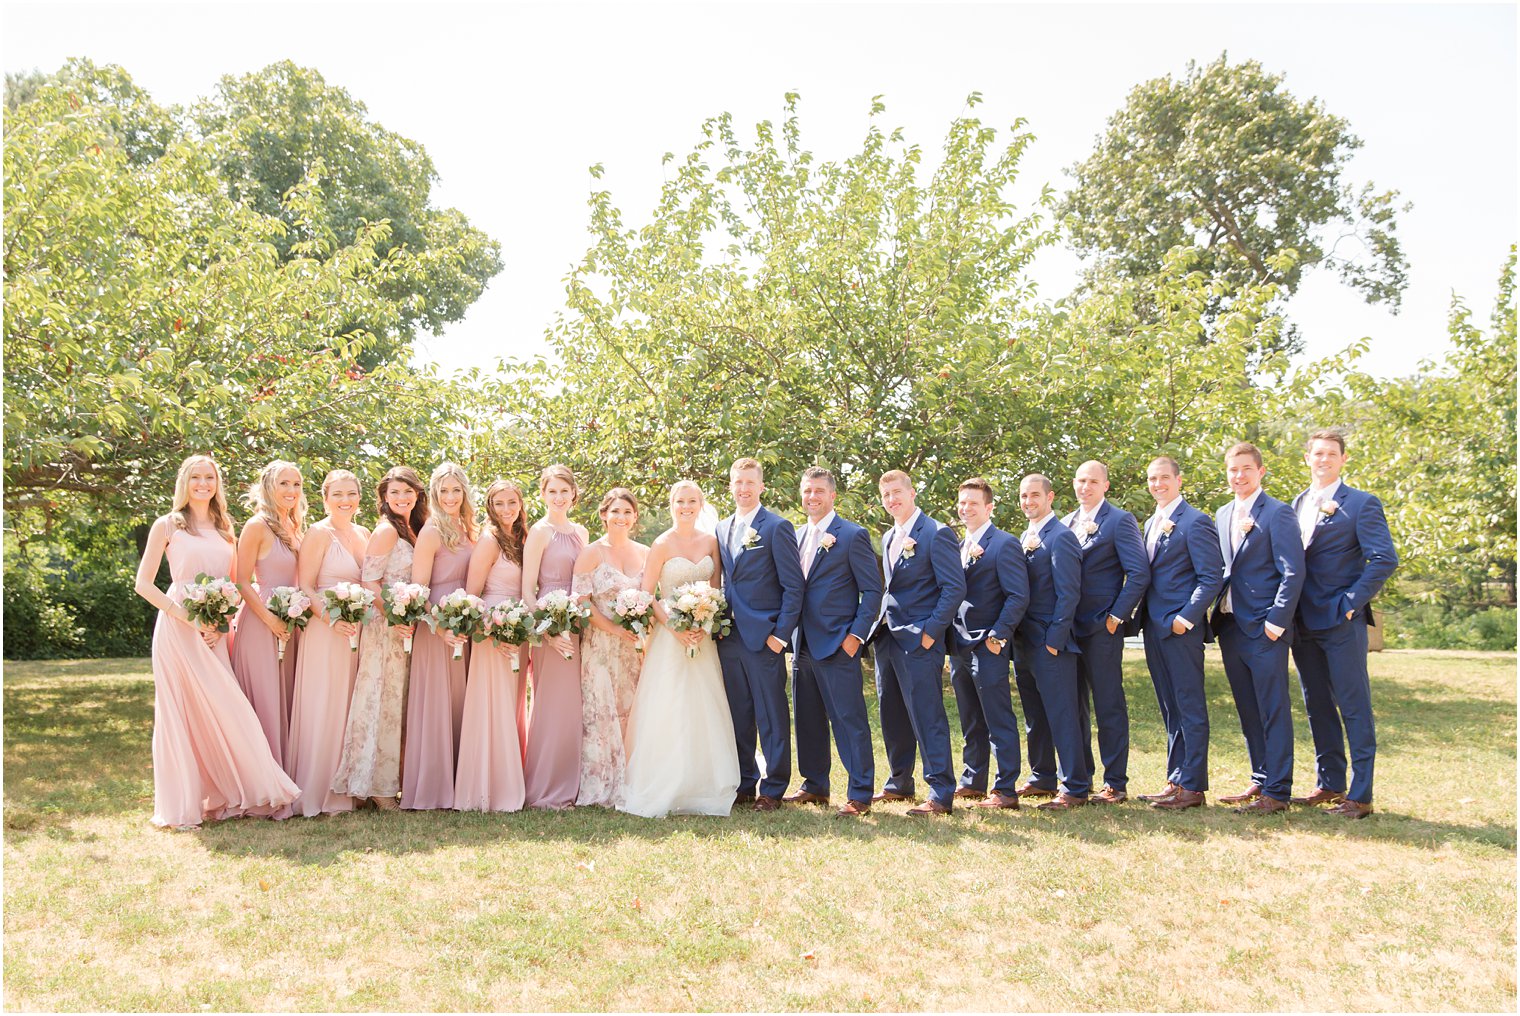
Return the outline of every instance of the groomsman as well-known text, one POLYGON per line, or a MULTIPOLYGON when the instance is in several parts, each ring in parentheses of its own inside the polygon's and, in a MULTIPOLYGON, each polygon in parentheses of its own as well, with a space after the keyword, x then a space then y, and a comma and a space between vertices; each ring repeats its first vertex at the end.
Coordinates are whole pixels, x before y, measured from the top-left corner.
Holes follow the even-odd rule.
POLYGON ((882 475, 879 482, 881 503, 896 524, 884 535, 885 594, 875 633, 883 636, 876 654, 876 676, 882 731, 891 775, 875 800, 906 800, 912 798, 915 745, 923 757, 923 775, 930 792, 927 800, 907 813, 916 816, 950 814, 955 786, 952 775, 948 721, 943 702, 942 677, 946 655, 946 632, 965 595, 965 581, 954 532, 916 509, 916 489, 907 473, 895 469, 882 475))
POLYGON ((1219 798, 1222 803, 1241 804, 1237 812, 1263 815, 1287 809, 1291 793, 1293 758, 1292 718, 1287 689, 1287 667, 1295 612, 1304 580, 1304 554, 1297 519, 1292 509, 1260 489, 1265 473, 1260 452, 1253 444, 1243 442, 1232 446, 1225 456, 1228 484, 1236 496, 1216 512, 1216 530, 1225 564, 1224 582, 1213 623, 1246 743, 1252 772, 1252 783, 1244 793, 1219 798))
POLYGON ((956 699, 964 739, 962 771, 955 796, 982 800, 978 807, 1018 809, 1017 781, 1021 764, 1018 723, 1012 707, 1010 683, 1011 641, 1028 605, 1029 589, 1023 550, 1016 539, 992 523, 993 492, 986 480, 973 477, 959 486, 957 511, 967 531, 959 552, 966 585, 966 600, 962 603, 949 635, 951 683, 956 699), (987 792, 990 758, 995 753, 998 771, 990 796, 987 792))
POLYGON ((829 470, 812 466, 801 475, 800 500, 809 520, 798 535, 803 586, 801 619, 794 642, 793 689, 798 769, 804 779, 800 791, 785 798, 786 802, 829 804, 830 788, 829 726, 848 777, 847 801, 836 814, 854 818, 869 812, 874 788, 874 753, 863 689, 860 653, 879 610, 883 592, 880 567, 866 529, 835 514, 836 480, 829 470))
POLYGON ((1063 810, 1087 804, 1090 785, 1079 710, 1077 657, 1081 652, 1071 633, 1081 592, 1081 549, 1075 535, 1053 514, 1054 490, 1050 480, 1039 473, 1025 476, 1020 487, 1020 506, 1029 522, 1021 540, 1025 555, 1030 589, 1030 603, 1019 627, 1015 665, 1016 683, 1024 711, 1031 776, 1018 792, 1022 797, 1051 797, 1039 808, 1063 810))
POLYGON ((1145 655, 1167 736, 1166 787, 1158 793, 1140 796, 1162 810, 1182 810, 1207 803, 1209 719, 1204 684, 1205 614, 1222 587, 1224 568, 1220 543, 1211 517, 1187 503, 1180 494, 1181 472, 1174 458, 1162 455, 1147 465, 1147 486, 1157 505, 1145 527, 1144 538, 1151 576, 1142 607, 1145 655))
POLYGON ((1087 770, 1094 771, 1088 720, 1088 700, 1090 694, 1104 770, 1104 787, 1089 798, 1090 803, 1118 804, 1127 799, 1127 766, 1129 751, 1129 720, 1122 678, 1123 631, 1140 603, 1150 579, 1149 566, 1137 521, 1132 514, 1106 501, 1105 495, 1110 486, 1106 464, 1088 460, 1077 469, 1073 484, 1079 507, 1061 521, 1076 534, 1081 545, 1081 593, 1073 629, 1078 646, 1079 712, 1087 770))
POLYGON ((1363 818, 1371 813, 1376 742, 1367 663, 1367 628, 1373 621, 1369 604, 1396 567, 1398 559, 1379 498, 1343 484, 1340 476, 1347 457, 1343 437, 1335 431, 1320 430, 1308 437, 1305 458, 1313 483, 1292 502, 1305 548, 1306 577, 1297 611, 1298 628, 1292 649, 1316 751, 1317 783, 1314 793, 1294 803, 1335 804, 1331 812, 1349 818, 1363 818), (1342 724, 1351 749, 1352 781, 1347 793, 1347 760, 1342 724))
POLYGON ((795 633, 801 609, 803 582, 793 524, 761 507, 760 497, 764 490, 762 465, 753 458, 740 458, 730 469, 730 488, 736 511, 717 526, 724 588, 734 623, 732 634, 718 641, 718 651, 736 739, 740 776, 736 803, 753 799, 756 812, 777 810, 791 777, 791 732, 786 690, 785 653, 795 633), (757 731, 767 775, 761 782, 755 758, 757 731))

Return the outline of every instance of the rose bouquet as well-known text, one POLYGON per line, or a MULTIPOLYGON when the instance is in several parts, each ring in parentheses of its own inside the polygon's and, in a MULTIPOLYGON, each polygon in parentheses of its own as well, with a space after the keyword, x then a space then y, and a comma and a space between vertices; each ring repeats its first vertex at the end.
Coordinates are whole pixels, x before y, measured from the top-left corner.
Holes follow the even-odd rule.
MULTIPOLYGON (((612 619, 616 624, 638 636, 643 637, 651 631, 654 621, 653 605, 655 599, 652 594, 638 588, 627 588, 618 593, 612 604, 612 619)), ((636 644, 636 651, 642 652, 642 644, 636 644)))
MULTIPOLYGON (((382 589, 383 617, 387 625, 414 626, 427 615, 429 608, 428 598, 430 593, 429 587, 416 583, 396 582, 382 589)), ((403 652, 411 654, 413 639, 410 634, 403 638, 403 652)))
POLYGON ((212 627, 219 632, 226 633, 230 630, 230 619, 241 604, 241 596, 232 580, 199 573, 193 581, 185 584, 182 603, 192 623, 212 627))
MULTIPOLYGON (((340 582, 323 592, 324 612, 331 622, 347 622, 361 626, 369 618, 375 597, 373 593, 357 582, 340 582)), ((355 632, 348 637, 351 652, 358 652, 359 634, 355 632)))
MULTIPOLYGON (((464 639, 473 639, 478 632, 487 608, 483 600, 462 590, 456 590, 443 597, 432 609, 426 618, 435 632, 442 629, 464 639)), ((452 659, 461 659, 463 655, 463 643, 453 647, 452 659)))
MULTIPOLYGON (((266 600, 264 605, 273 615, 286 623, 287 632, 293 633, 295 629, 306 627, 313 614, 313 605, 311 599, 297 587, 289 586, 279 586, 274 589, 266 600)), ((279 662, 285 659, 288 640, 280 642, 278 652, 279 662)))
MULTIPOLYGON (((485 614, 480 635, 504 646, 537 645, 541 641, 536 629, 539 619, 535 611, 523 601, 508 598, 490 607, 485 614)), ((510 654, 512 672, 520 671, 520 656, 514 652, 510 654)))
MULTIPOLYGON (((542 636, 577 635, 583 632, 589 624, 590 609, 588 605, 564 591, 552 591, 539 600, 537 632, 542 636)), ((573 659, 573 654, 563 654, 566 660, 573 659)))
MULTIPOLYGON (((732 627, 732 622, 727 613, 728 604, 722 591, 702 580, 677 587, 674 591, 674 597, 667 605, 670 627, 677 632, 699 628, 715 638, 727 635, 732 627)), ((696 647, 687 647, 688 657, 695 658, 698 651, 696 647)))

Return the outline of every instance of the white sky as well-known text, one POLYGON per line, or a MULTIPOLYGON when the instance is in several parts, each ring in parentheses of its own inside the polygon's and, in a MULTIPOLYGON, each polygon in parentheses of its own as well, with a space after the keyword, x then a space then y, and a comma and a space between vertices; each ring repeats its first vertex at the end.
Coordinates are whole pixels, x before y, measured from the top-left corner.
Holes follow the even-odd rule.
MULTIPOLYGON (((161 103, 188 104, 211 91, 221 74, 244 74, 285 58, 313 67, 364 102, 375 120, 424 144, 440 172, 434 203, 457 207, 503 245, 506 268, 462 321, 421 342, 419 355, 449 370, 547 351, 543 333, 563 301, 563 276, 587 246, 588 165, 598 162, 628 226, 642 224, 657 198, 663 152, 689 152, 705 117, 730 110, 740 126, 783 117, 783 92, 800 91, 803 140, 822 160, 848 155, 865 135, 870 96, 883 92, 888 109, 883 121, 933 153, 972 90, 984 93, 977 115, 1000 128, 1023 116, 1038 139, 1025 154, 1016 198, 1025 204, 1046 182, 1065 190, 1064 168, 1087 156, 1106 119, 1138 82, 1218 57, 1257 58, 1298 97, 1318 96, 1365 141, 1349 176, 1399 190, 1415 207, 1399 223, 1411 277, 1400 315, 1367 305, 1329 274, 1312 276, 1290 306, 1312 356, 1331 352, 1364 335, 1374 340, 1364 366, 1378 374, 1400 374, 1443 349, 1449 298, 1458 292, 1485 322, 1508 245, 1516 241, 1517 14, 1513 5, 1048 5, 854 4, 556 5, 300 3, 78 4, 5 3, 0 48, 5 71, 54 70, 70 55, 121 65, 161 103)), ((1059 252, 1035 266, 1043 297, 1066 293, 1079 263, 1059 252)))

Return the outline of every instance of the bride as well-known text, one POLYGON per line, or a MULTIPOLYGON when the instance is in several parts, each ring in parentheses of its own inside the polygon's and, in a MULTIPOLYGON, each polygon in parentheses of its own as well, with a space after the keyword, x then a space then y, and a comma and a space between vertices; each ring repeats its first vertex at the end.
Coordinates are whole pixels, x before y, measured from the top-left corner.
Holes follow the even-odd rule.
MULTIPOLYGON (((664 604, 657 599, 654 607, 656 622, 628 721, 625 791, 619 810, 648 817, 681 814, 729 815, 739 783, 736 743, 716 649, 709 634, 700 630, 672 631, 664 604), (699 649, 695 658, 688 657, 687 647, 699 649)), ((716 538, 697 527, 706 503, 701 490, 693 481, 681 480, 670 491, 673 526, 654 541, 644 569, 643 589, 669 598, 680 585, 700 580, 719 585, 716 538)))

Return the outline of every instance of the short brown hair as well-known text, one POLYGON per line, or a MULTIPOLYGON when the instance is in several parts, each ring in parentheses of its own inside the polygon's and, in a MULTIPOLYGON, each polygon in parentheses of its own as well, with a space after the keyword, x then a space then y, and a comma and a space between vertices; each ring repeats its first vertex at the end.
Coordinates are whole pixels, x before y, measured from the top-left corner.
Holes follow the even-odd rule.
POLYGON ((1157 455, 1148 465, 1149 472, 1149 465, 1154 465, 1158 463, 1164 463, 1171 469, 1172 475, 1179 477, 1183 474, 1177 461, 1169 455, 1157 455))
POLYGON ((882 474, 878 482, 879 487, 892 482, 896 482, 905 484, 911 487, 912 483, 911 477, 905 471, 893 469, 882 474))
POLYGON ((825 480, 830 490, 837 490, 836 479, 831 471, 822 467, 814 466, 804 470, 800 478, 802 482, 812 479, 825 480))
POLYGON ((638 501, 632 491, 624 487, 614 487, 605 494, 600 503, 598 509, 598 515, 604 519, 611 505, 618 500, 626 501, 637 515, 639 511, 638 501))
POLYGON ((1053 492, 1053 484, 1051 480, 1043 474, 1037 473, 1033 473, 1025 475, 1022 480, 1020 486, 1031 480, 1038 481, 1046 494, 1053 492))
POLYGON ((983 496, 985 503, 991 505, 994 501, 993 491, 989 483, 981 477, 973 477, 962 482, 958 487, 958 491, 973 490, 979 491, 983 496))
POLYGON ((1320 429, 1310 434, 1306 440, 1305 451, 1311 450, 1314 442, 1320 440, 1333 442, 1338 445, 1342 456, 1347 452, 1344 437, 1339 431, 1331 429, 1320 429))
POLYGON ((572 505, 578 504, 580 497, 578 485, 572 470, 568 466, 561 464, 553 464, 544 468, 540 474, 538 486, 540 495, 542 495, 549 482, 554 479, 562 479, 572 487, 572 505))
POLYGON ((759 472, 763 483, 763 466, 757 459, 750 457, 743 457, 734 461, 730 468, 729 474, 731 478, 735 474, 741 471, 752 470, 759 472))
POLYGON ((1260 450, 1253 444, 1249 442, 1237 442, 1226 452, 1224 457, 1226 462, 1237 455, 1246 455, 1252 458, 1259 469, 1263 466, 1263 460, 1260 450))

